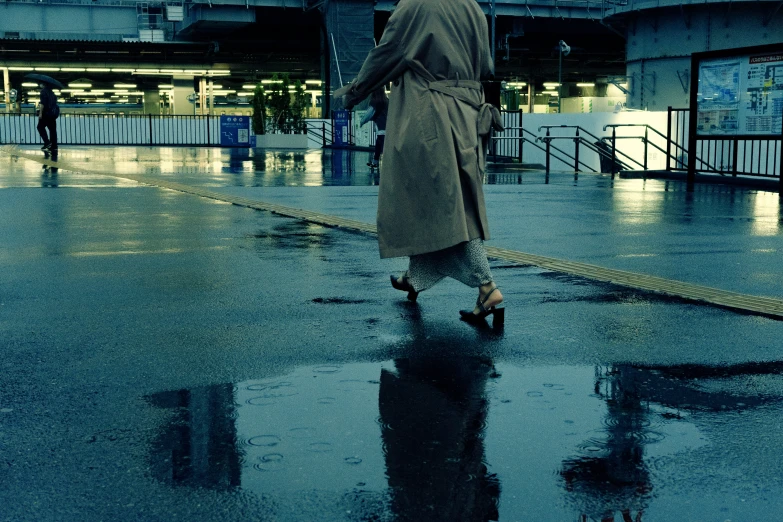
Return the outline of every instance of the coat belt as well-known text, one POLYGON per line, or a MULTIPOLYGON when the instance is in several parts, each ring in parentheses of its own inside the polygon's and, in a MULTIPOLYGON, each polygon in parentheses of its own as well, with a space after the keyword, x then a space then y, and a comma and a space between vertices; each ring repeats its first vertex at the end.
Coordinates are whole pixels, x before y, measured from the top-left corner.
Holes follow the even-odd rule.
POLYGON ((485 137, 489 135, 491 130, 501 132, 505 130, 499 110, 493 105, 489 103, 477 103, 463 92, 459 90, 465 88, 481 92, 483 92, 483 87, 480 82, 467 80, 437 80, 428 82, 429 89, 452 97, 469 105, 478 111, 478 115, 477 128, 479 136, 485 137))

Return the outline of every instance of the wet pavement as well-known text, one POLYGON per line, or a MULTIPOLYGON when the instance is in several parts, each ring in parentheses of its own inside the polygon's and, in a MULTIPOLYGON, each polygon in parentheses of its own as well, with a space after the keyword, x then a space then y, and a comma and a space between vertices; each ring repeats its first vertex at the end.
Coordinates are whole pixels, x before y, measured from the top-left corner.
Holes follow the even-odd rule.
MULTIPOLYGON (((457 320, 457 310, 474 301, 473 291, 449 280, 410 303, 388 285, 388 273, 404 268, 403 260, 378 260, 375 238, 107 176, 73 173, 0 153, 0 520, 444 520, 564 521, 591 520, 771 520, 783 507, 783 477, 779 470, 783 405, 783 322, 558 274, 534 267, 492 263, 507 300, 506 327, 502 333, 475 329, 457 320)), ((586 262, 752 294, 782 297, 780 207, 777 194, 735 187, 703 186, 689 193, 681 183, 542 173, 494 167, 486 189, 494 246, 586 262)), ((141 173, 229 194, 373 222, 378 176, 364 166, 368 153, 234 151, 215 149, 63 148, 59 159, 113 173, 141 173)))

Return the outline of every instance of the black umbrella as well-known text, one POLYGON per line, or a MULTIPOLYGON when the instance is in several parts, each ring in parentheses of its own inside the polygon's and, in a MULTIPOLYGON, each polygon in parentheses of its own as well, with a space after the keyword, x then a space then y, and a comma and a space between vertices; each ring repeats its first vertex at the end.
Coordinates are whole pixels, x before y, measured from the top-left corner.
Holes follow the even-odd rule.
POLYGON ((64 85, 57 80, 54 79, 49 76, 35 73, 25 74, 25 78, 36 80, 42 82, 47 83, 59 89, 64 88, 64 85))

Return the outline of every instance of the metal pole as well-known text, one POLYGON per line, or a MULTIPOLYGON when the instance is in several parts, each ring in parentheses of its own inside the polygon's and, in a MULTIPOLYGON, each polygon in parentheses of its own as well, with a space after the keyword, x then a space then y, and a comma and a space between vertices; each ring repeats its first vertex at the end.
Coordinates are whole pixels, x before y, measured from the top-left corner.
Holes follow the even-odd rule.
POLYGON ((340 83, 340 87, 344 86, 341 74, 340 65, 333 33, 330 33, 332 42, 332 45, 335 57, 335 63, 337 68, 338 76, 340 83))
POLYGON ((779 184, 780 182, 779 191, 779 196, 783 198, 783 125, 781 131, 781 145, 779 167, 779 184))
POLYGON ((558 88, 558 114, 562 113, 561 112, 562 85, 562 47, 560 47, 559 54, 559 65, 558 88))
POLYGON ((643 170, 646 171, 648 170, 648 127, 645 126, 644 145, 644 151, 643 170))
POLYGON ((496 38, 496 17, 495 10, 496 0, 491 0, 490 3, 491 30, 491 56, 494 65, 496 50, 495 51, 496 44, 495 42, 496 38))
POLYGON ((667 124, 667 133, 666 156, 666 171, 671 171, 671 166, 670 162, 671 154, 671 144, 672 140, 671 136, 672 116, 672 108, 671 106, 668 107, 667 124))
POLYGON ((575 144, 575 173, 579 173, 579 153, 580 143, 579 128, 577 128, 576 131, 576 136, 574 140, 575 144))
POLYGON ((523 162, 523 142, 524 144, 523 135, 523 112, 521 108, 518 110, 519 116, 519 125, 520 129, 517 131, 519 139, 518 148, 518 159, 520 164, 524 163, 523 162))
POLYGON ((616 127, 612 127, 612 158, 611 173, 613 177, 615 173, 616 163, 616 127))
POLYGON ((9 71, 7 67, 3 67, 3 83, 4 101, 6 113, 11 113, 10 102, 10 90, 11 88, 9 71))
POLYGON ((550 144, 551 140, 550 135, 550 130, 551 129, 547 128, 547 133, 545 139, 544 137, 546 144, 546 174, 549 175, 550 171, 550 144))

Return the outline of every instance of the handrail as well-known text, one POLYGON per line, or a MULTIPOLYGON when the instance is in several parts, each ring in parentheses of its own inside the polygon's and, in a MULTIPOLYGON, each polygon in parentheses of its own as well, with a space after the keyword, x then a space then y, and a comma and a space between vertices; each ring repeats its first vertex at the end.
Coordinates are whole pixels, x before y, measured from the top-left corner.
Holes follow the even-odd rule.
MULTIPOLYGON (((582 143, 587 145, 592 150, 600 155, 604 155, 606 157, 612 157, 605 153, 593 145, 587 140, 580 136, 575 137, 563 136, 546 136, 544 137, 539 137, 536 139, 544 142, 558 139, 577 140, 582 143)), ((592 170, 590 166, 567 153, 553 146, 552 147, 564 154, 569 158, 574 161, 590 170, 592 170)), ((628 167, 621 160, 615 160, 623 166, 628 167)))
POLYGON ((539 132, 544 128, 548 129, 555 128, 574 128, 583 132, 596 140, 600 140, 600 138, 591 133, 582 127, 577 125, 545 125, 538 128, 539 132))

